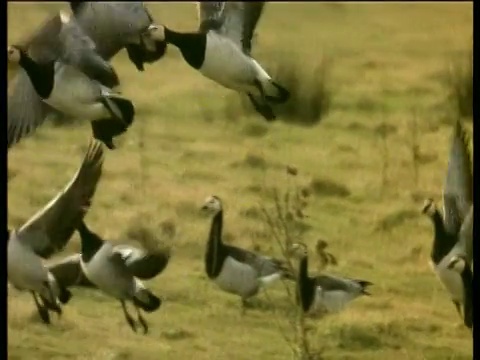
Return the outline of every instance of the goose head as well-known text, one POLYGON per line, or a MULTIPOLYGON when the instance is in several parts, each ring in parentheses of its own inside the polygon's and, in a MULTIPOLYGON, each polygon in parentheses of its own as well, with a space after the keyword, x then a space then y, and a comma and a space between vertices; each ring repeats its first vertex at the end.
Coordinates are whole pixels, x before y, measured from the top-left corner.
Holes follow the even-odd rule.
POLYGON ((459 273, 463 272, 466 266, 466 262, 465 255, 461 254, 453 255, 448 265, 447 264, 447 268, 455 271, 459 273))
POLYGON ((433 199, 429 198, 425 200, 421 211, 423 215, 424 214, 425 214, 429 216, 433 216, 435 214, 436 210, 436 206, 433 199))
POLYGON ((21 60, 23 55, 22 53, 22 49, 19 47, 14 45, 10 45, 7 49, 7 57, 9 62, 12 63, 18 64, 21 60))
POLYGON ((306 244, 299 242, 291 245, 289 252, 291 255, 299 259, 302 259, 308 256, 308 248, 306 244))
POLYGON ((202 211, 207 212, 212 214, 216 214, 223 210, 222 209, 222 203, 219 197, 215 195, 208 196, 201 208, 202 211))
POLYGON ((143 38, 149 38, 155 41, 161 41, 161 42, 165 41, 165 27, 162 25, 152 24, 148 26, 148 27, 142 35, 143 38))

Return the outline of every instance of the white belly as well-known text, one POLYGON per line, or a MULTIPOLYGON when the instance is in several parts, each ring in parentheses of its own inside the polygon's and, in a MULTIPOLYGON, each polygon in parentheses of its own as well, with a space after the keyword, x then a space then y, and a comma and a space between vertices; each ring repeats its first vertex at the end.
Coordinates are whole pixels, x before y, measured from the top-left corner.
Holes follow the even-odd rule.
POLYGON ((87 120, 93 120, 106 117, 110 114, 98 100, 101 94, 99 84, 91 80, 84 74, 72 67, 68 66, 60 66, 55 74, 55 81, 53 90, 49 98, 44 101, 51 106, 61 112, 69 116, 76 118, 84 118, 87 120))
POLYGON ((81 260, 81 268, 88 280, 90 281, 100 289, 111 296, 119 299, 124 298, 127 292, 131 292, 133 295, 134 287, 133 277, 130 285, 123 280, 125 279, 120 279, 114 267, 107 261, 105 261, 106 251, 102 249, 98 252, 94 256, 87 265, 81 260))
POLYGON ((243 297, 249 297, 255 295, 259 288, 259 284, 256 271, 249 266, 242 263, 228 256, 225 260, 220 273, 215 280, 215 283, 223 290, 227 292, 236 294, 243 297))
POLYGON ((462 280, 460 274, 453 270, 447 269, 447 267, 450 257, 446 256, 438 265, 433 266, 435 272, 441 282, 450 294, 451 299, 459 302, 463 304, 463 285, 462 280))
POLYGON ((8 280, 18 289, 42 292, 44 286, 44 282, 48 280, 48 271, 43 264, 42 260, 28 247, 21 244, 21 242, 12 239, 8 244, 7 271, 8 280))
POLYGON ((204 76, 228 88, 239 91, 250 91, 255 89, 253 83, 256 77, 255 69, 249 57, 244 54, 236 45, 227 38, 220 36, 213 32, 207 33, 207 43, 204 62, 200 71, 204 76))

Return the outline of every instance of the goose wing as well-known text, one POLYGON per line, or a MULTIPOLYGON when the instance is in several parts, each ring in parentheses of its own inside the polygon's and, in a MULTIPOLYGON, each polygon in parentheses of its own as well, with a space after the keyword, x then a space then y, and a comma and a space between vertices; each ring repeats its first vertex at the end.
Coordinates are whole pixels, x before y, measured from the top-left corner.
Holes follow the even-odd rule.
POLYGON ((64 13, 59 16, 63 18, 62 30, 59 34, 59 45, 62 50, 61 58, 62 62, 75 66, 90 78, 99 82, 105 86, 112 88, 119 85, 119 81, 118 76, 113 67, 97 52, 97 48, 95 43, 84 31, 74 17, 64 13))
POLYGON ((81 259, 81 254, 77 253, 66 257, 47 265, 48 270, 52 273, 58 283, 62 286, 66 288, 73 286, 95 287, 86 277, 83 273, 80 263, 81 259))
POLYGON ((198 16, 200 23, 199 30, 203 32, 210 30, 214 30, 229 38, 241 48, 248 56, 251 52, 253 34, 264 8, 265 2, 235 2, 197 2, 197 8, 198 16))
POLYGON ((155 42, 155 44, 151 44, 152 48, 148 49, 141 42, 141 36, 153 22, 153 18, 142 2, 138 1, 134 2, 75 2, 71 1, 70 6, 79 24, 94 42, 97 46, 97 50, 103 58, 109 60, 125 47, 130 58, 135 64, 139 70, 143 70, 143 62, 153 62, 160 59, 164 55, 166 48, 166 42, 155 42))
POLYGON ((8 149, 20 141, 24 137, 29 135, 39 126, 40 126, 49 115, 58 114, 58 112, 45 103, 38 95, 33 87, 27 74, 22 68, 19 68, 16 75, 9 85, 8 92, 8 105, 7 130, 7 145, 8 149))
POLYGON ((47 258, 56 252, 64 248, 74 232, 76 227, 86 214, 89 208, 102 172, 103 158, 103 152, 102 143, 92 139, 83 161, 78 171, 66 187, 52 200, 41 210, 36 214, 24 225, 20 229, 17 236, 24 242, 29 244, 36 253, 43 258, 47 258))
POLYGON ((451 257, 458 254, 464 254, 468 263, 472 265, 473 255, 473 205, 472 205, 460 228, 458 235, 458 239, 456 244, 451 251, 449 255, 451 257))
MULTIPOLYGON (((325 291, 341 291, 348 292, 357 291, 361 288, 361 284, 357 281, 353 279, 336 276, 332 275, 328 275, 324 274, 325 275, 320 275, 313 278, 315 282, 316 286, 320 287, 325 291)), ((367 282, 363 281, 365 283, 369 283, 367 282)))
POLYGON ((228 252, 234 259, 250 266, 257 271, 259 277, 262 277, 270 275, 280 271, 286 271, 286 269, 283 265, 282 261, 269 257, 256 254, 250 251, 232 246, 227 246, 228 252))
POLYGON ((100 56, 97 52, 96 46, 93 40, 89 38, 79 25, 74 17, 62 11, 48 19, 36 32, 20 45, 29 55, 34 60, 41 63, 45 63, 57 61, 76 67, 92 79, 98 81, 104 85, 111 88, 119 84, 118 76, 112 66, 100 56))
POLYGON ((473 202, 473 189, 472 164, 468 146, 466 133, 459 120, 455 124, 451 144, 447 173, 444 186, 443 195, 444 219, 446 229, 450 232, 456 234, 459 230, 462 223, 469 211, 470 206, 473 202))
POLYGON ((170 251, 160 252, 148 252, 138 248, 126 245, 116 245, 113 251, 119 252, 133 275, 138 278, 144 280, 153 278, 163 271, 166 267, 170 258, 170 251))

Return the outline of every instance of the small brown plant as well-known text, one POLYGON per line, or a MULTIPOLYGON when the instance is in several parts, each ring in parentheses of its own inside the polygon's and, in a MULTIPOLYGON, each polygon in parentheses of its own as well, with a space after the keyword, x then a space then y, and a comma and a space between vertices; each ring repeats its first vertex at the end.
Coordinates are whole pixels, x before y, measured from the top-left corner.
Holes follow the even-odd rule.
MULTIPOLYGON (((261 205, 260 210, 268 232, 279 247, 286 264, 290 269, 292 273, 297 273, 296 268, 293 262, 293 249, 292 245, 298 242, 303 242, 306 233, 304 229, 307 227, 305 223, 307 217, 304 213, 308 206, 308 200, 309 192, 294 184, 289 186, 284 190, 275 187, 269 191, 265 190, 266 197, 272 201, 270 206, 261 205)), ((306 318, 305 314, 297 302, 299 295, 297 286, 295 291, 292 291, 288 284, 284 282, 285 289, 291 306, 296 310, 292 313, 287 314, 291 331, 285 331, 279 324, 277 319, 277 324, 284 339, 292 351, 293 358, 297 360, 305 360, 322 359, 320 349, 312 349, 308 334, 309 329, 306 325, 306 318)), ((318 247, 320 252, 327 257, 326 263, 336 262, 336 259, 330 254, 324 251, 326 247, 326 243, 324 240, 318 247)), ((287 176, 292 177, 296 176, 298 169, 293 173, 287 170, 287 176)))

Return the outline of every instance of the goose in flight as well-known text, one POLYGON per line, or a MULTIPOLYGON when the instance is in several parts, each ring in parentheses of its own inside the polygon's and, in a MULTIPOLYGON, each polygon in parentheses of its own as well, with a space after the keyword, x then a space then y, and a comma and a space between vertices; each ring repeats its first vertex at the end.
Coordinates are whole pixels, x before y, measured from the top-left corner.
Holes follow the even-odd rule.
POLYGON ((242 301, 242 314, 248 305, 247 300, 257 294, 261 287, 266 286, 277 280, 284 278, 291 280, 296 278, 283 261, 273 258, 257 254, 241 248, 222 243, 223 219, 223 208, 221 200, 218 196, 213 195, 208 198, 202 207, 202 211, 207 211, 213 215, 204 262, 208 278, 214 281, 223 291, 240 296, 242 301))
POLYGON ((85 32, 95 43, 98 52, 105 60, 109 60, 125 47, 130 60, 139 71, 144 71, 144 64, 153 63, 161 59, 166 51, 167 42, 155 40, 151 35, 156 28, 153 18, 143 2, 137 1, 128 2, 76 1, 70 1, 70 7, 78 23, 85 32))
POLYGON ((92 140, 83 161, 79 169, 73 178, 63 190, 42 209, 18 229, 8 231, 7 246, 7 262, 8 280, 17 289, 31 292, 39 314, 44 323, 50 324, 49 310, 56 311, 60 316, 61 310, 57 300, 66 305, 71 296, 70 290, 56 282, 54 277, 42 261, 65 248, 74 231, 89 209, 99 180, 102 172, 103 156, 102 143, 92 140), (40 300, 36 295, 40 294, 40 300))
MULTIPOLYGON (((143 280, 150 280, 157 276, 165 270, 170 260, 171 255, 170 248, 162 251, 150 251, 130 245, 124 244, 114 246, 114 251, 119 252, 127 267, 136 278, 143 280)), ((57 282, 66 288, 74 286, 96 288, 85 276, 81 268, 81 253, 76 253, 46 265, 57 282)))
POLYGON ((145 285, 136 277, 127 264, 128 256, 117 249, 110 243, 104 240, 99 236, 88 228, 83 219, 77 228, 81 241, 81 250, 80 263, 81 269, 86 278, 101 291, 110 296, 120 301, 125 318, 132 330, 136 332, 137 328, 137 323, 127 310, 126 303, 128 301, 132 302, 136 311, 138 321, 143 328, 145 335, 148 331, 148 326, 139 309, 141 309, 147 312, 152 312, 156 310, 161 306, 162 300, 145 287, 145 285))
MULTIPOLYGON (((426 199, 421 212, 431 218, 434 229, 433 243, 430 258, 430 262, 437 276, 449 293, 458 313, 462 316, 461 308, 465 300, 465 283, 460 273, 448 266, 454 255, 463 254, 469 267, 472 263, 472 246, 473 236, 472 232, 473 220, 473 188, 472 165, 465 131, 458 120, 454 126, 450 150, 447 172, 443 190, 443 217, 432 199, 426 199)), ((469 323, 464 311, 464 324, 469 323)))
POLYGON ((270 104, 284 104, 290 97, 289 91, 275 81, 251 55, 252 39, 256 26, 264 7, 264 2, 207 2, 197 2, 198 15, 200 23, 198 31, 194 32, 178 32, 163 25, 158 25, 152 36, 161 41, 163 40, 177 47, 188 64, 206 77, 225 87, 247 95, 256 111, 268 121, 273 121, 276 117, 270 104))
POLYGON ((93 136, 104 143, 110 149, 114 149, 113 138, 127 131, 134 119, 135 109, 131 101, 111 89, 119 84, 118 76, 112 66, 98 54, 95 43, 85 34, 72 15, 62 11, 46 21, 25 43, 9 46, 7 51, 8 61, 20 64, 20 68, 9 89, 8 102, 8 148, 12 146, 22 138, 32 133, 51 114, 72 118, 81 118, 91 121, 93 136))

